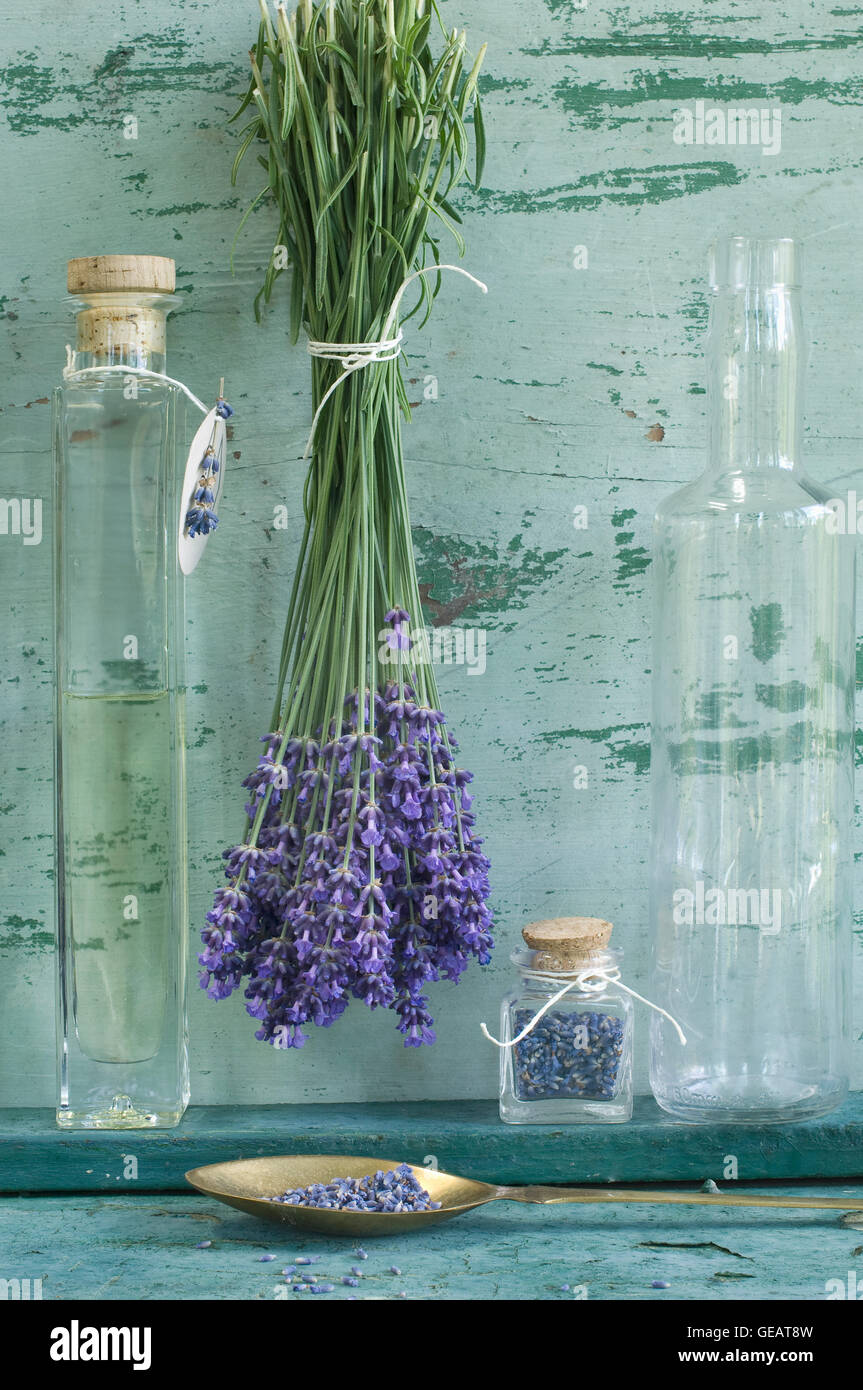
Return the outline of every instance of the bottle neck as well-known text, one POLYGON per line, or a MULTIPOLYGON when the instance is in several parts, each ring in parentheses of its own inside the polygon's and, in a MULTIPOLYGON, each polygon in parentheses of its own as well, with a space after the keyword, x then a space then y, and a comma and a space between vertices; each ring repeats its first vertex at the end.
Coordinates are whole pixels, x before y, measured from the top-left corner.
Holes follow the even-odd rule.
MULTIPOLYGON (((622 952, 612 946, 585 954, 573 954, 569 955, 558 953, 551 957, 545 952, 518 948, 511 954, 511 960, 520 972, 523 985, 551 994, 571 983, 577 972, 612 972, 620 968, 622 952)), ((582 992, 578 989, 572 989, 572 995, 580 997, 582 992)))
POLYGON ((709 345, 711 405, 709 450, 711 471, 723 473, 774 467, 790 470, 799 465, 802 428, 802 378, 806 358, 798 291, 791 285, 716 289, 711 310, 709 345))
POLYGON ((81 368, 105 366, 128 366, 163 373, 166 369, 166 324, 169 297, 157 295, 130 295, 126 293, 89 295, 77 316, 76 367, 81 368))

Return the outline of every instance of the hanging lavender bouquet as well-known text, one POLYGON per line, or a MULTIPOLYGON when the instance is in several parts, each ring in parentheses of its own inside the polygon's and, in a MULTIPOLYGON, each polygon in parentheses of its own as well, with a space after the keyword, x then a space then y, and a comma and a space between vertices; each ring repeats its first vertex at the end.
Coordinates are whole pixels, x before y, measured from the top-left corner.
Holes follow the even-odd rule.
MULTIPOLYGON (((332 1025, 353 998, 395 1011, 407 1047, 435 1041, 426 991, 432 981, 459 978, 472 956, 486 964, 492 944, 487 861, 474 830, 468 772, 457 767, 455 741, 440 710, 432 667, 411 639, 411 618, 421 619, 401 442, 401 414, 410 415, 401 370, 397 311, 405 281, 420 271, 418 310, 430 311, 439 283, 436 230, 443 226, 465 250, 449 195, 467 173, 471 109, 478 180, 485 142, 475 88, 482 55, 467 68, 465 33, 444 31, 433 0, 304 0, 291 16, 279 5, 273 18, 262 0, 262 17, 244 109, 254 107, 235 165, 260 141, 267 184, 252 206, 269 197, 281 218, 276 245, 286 248, 291 274, 291 325, 294 341, 303 327, 310 340, 315 422, 304 500, 305 524, 287 616, 273 717, 258 766, 244 782, 249 794, 244 842, 225 852, 227 886, 219 889, 203 935, 202 986, 217 1000, 242 987, 260 1039, 281 1048, 302 1046, 306 1024, 332 1025)), ((255 305, 269 300, 282 264, 274 257, 255 305)))

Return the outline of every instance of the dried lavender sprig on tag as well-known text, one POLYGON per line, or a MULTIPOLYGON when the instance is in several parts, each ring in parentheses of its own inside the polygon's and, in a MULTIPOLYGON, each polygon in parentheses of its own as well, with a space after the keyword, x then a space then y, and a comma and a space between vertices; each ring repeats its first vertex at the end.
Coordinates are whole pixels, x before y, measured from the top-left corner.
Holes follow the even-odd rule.
MULTIPOLYGON (((218 524, 218 517, 215 512, 217 485, 216 479, 222 466, 216 441, 216 429, 214 425, 209 444, 199 466, 199 475, 185 519, 185 534, 192 538, 201 535, 206 536, 215 530, 218 524)), ((227 421, 235 412, 221 394, 214 409, 218 418, 227 421)))
MULTIPOLYGON (((329 1026, 353 998, 395 1010, 408 1047, 435 1041, 424 988, 440 977, 457 980, 471 957, 487 962, 491 946, 488 865, 474 831, 468 772, 458 769, 430 667, 412 651, 409 613, 421 620, 401 443, 401 411, 409 415, 400 359, 394 354, 368 361, 330 392, 343 366, 324 354, 312 360, 313 405, 320 409, 305 491, 305 526, 285 630, 272 726, 258 767, 248 778, 247 828, 242 844, 226 852, 228 887, 219 890, 203 936, 202 983, 213 998, 224 998, 244 983, 248 1011, 259 1023, 258 1038, 280 1048, 301 1046, 307 1023, 329 1026)), ((246 106, 257 111, 244 133, 237 164, 256 139, 265 143, 268 184, 252 205, 271 196, 281 216, 277 244, 286 249, 292 270, 291 327, 295 340, 302 326, 315 343, 372 344, 399 334, 389 312, 406 278, 441 259, 429 225, 442 223, 465 249, 448 196, 464 176, 470 149, 468 110, 471 105, 478 179, 485 143, 475 86, 483 54, 465 71, 465 33, 441 31, 440 53, 434 55, 428 36, 438 8, 412 0, 329 0, 272 16, 264 2, 246 106)), ((283 261, 274 256, 255 307, 269 300, 283 261)), ((430 310, 439 284, 421 278, 418 309, 430 310)))

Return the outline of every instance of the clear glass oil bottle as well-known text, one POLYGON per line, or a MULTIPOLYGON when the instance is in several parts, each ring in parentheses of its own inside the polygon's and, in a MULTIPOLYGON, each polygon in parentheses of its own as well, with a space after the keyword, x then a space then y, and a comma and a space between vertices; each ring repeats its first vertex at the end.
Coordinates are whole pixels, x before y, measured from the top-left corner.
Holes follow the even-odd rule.
MULTIPOLYGON (((176 550, 180 481, 176 442, 185 432, 185 398, 177 386, 132 373, 90 371, 66 381, 54 391, 56 655, 56 861, 59 992, 58 1023, 59 1125, 78 1128, 170 1127, 179 1122, 189 1098, 186 984, 187 878, 184 765, 183 587, 176 550)), ((75 370, 112 366, 165 371, 165 324, 174 285, 174 262, 156 257, 106 256, 69 262, 69 288, 79 302, 75 370)))
POLYGON ((666 1019, 652 1019, 651 1085, 662 1108, 689 1121, 775 1122, 820 1116, 846 1095, 851 952, 850 839, 854 810, 855 562, 853 537, 844 535, 829 494, 806 477, 800 465, 802 374, 805 359, 799 303, 800 253, 794 242, 734 238, 715 246, 712 257, 709 386, 711 398, 710 461, 704 475, 663 502, 655 517, 652 772, 653 816, 651 917, 654 954, 653 998, 679 1020, 688 1038, 684 1047, 666 1019))

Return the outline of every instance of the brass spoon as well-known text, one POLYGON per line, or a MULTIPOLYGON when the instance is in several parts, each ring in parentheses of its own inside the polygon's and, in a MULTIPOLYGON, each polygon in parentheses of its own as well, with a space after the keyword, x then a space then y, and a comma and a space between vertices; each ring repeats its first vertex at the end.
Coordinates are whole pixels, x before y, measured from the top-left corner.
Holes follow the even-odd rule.
POLYGON ((328 1183, 337 1177, 360 1177, 398 1167, 400 1160, 377 1157, 348 1157, 336 1155, 297 1155, 250 1159, 213 1164, 191 1170, 184 1175, 195 1189, 257 1217, 326 1235, 351 1237, 395 1234, 427 1228, 494 1201, 502 1200, 541 1204, 631 1202, 657 1204, 683 1203, 719 1207, 805 1208, 849 1212, 863 1208, 863 1199, 823 1198, 673 1191, 650 1192, 609 1187, 499 1186, 409 1164, 417 1180, 441 1206, 437 1211, 397 1213, 357 1212, 293 1206, 273 1201, 272 1196, 314 1183, 328 1183))

